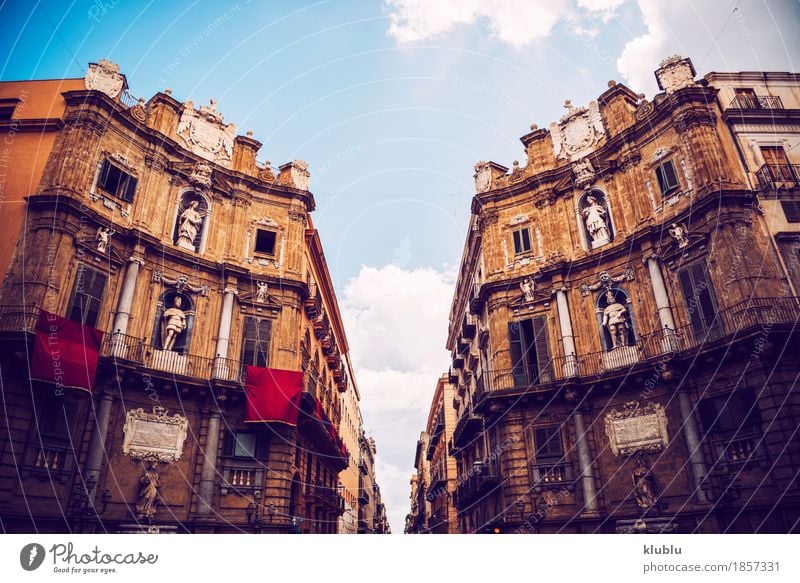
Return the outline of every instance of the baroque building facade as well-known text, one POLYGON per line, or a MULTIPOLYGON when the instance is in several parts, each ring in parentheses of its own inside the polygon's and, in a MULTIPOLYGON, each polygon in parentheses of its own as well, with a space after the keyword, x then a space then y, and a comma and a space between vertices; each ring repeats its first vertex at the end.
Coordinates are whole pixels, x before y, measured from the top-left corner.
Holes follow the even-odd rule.
MULTIPOLYGON (((508 168, 493 162, 476 163, 473 209, 451 311, 447 347, 451 352, 456 422, 450 446, 459 468, 454 498, 460 532, 623 533, 670 532, 789 532, 797 529, 800 506, 797 481, 800 455, 796 434, 800 411, 796 387, 798 299, 785 269, 786 257, 779 244, 787 223, 771 220, 777 213, 769 199, 794 200, 798 193, 793 154, 779 161, 742 144, 750 139, 774 142, 776 132, 789 133, 795 142, 798 111, 796 76, 784 74, 711 75, 698 81, 691 60, 677 56, 664 60, 655 73, 661 91, 651 101, 612 81, 599 99, 581 107, 566 101, 564 115, 547 129, 534 127, 522 139, 528 163, 508 168), (733 89, 747 80, 756 95, 783 93, 786 109, 730 106, 733 89), (773 173, 766 189, 761 181, 763 172, 773 173)), ((415 492, 428 480, 416 477, 415 492)))
MULTIPOLYGON (((5 532, 248 532, 317 533, 352 532, 356 510, 361 417, 345 333, 320 239, 309 214, 315 209, 306 162, 296 160, 277 168, 255 161, 262 143, 225 122, 214 101, 202 106, 176 100, 168 89, 147 100, 133 98, 117 65, 102 61, 91 64, 84 80, 68 80, 45 96, 37 82, 0 84, 1 105, 11 107, 5 127, 34 106, 58 117, 36 121, 54 132, 39 179, 31 185, 0 297, 0 358, 5 412, 0 449, 0 519, 5 532), (50 97, 55 105, 42 109, 37 102, 50 97)), ((22 163, 16 172, 30 172, 22 163)))

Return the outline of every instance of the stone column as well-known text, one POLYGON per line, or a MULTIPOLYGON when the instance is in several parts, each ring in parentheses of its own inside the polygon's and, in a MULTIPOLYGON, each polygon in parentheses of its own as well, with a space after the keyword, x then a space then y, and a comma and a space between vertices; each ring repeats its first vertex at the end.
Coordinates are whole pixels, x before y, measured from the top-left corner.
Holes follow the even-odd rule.
POLYGON ((563 350, 564 350, 565 360, 563 367, 563 372, 566 377, 577 375, 577 362, 573 331, 567 298, 565 288, 560 288, 556 290, 556 300, 563 350))
POLYGON ((222 309, 219 323, 216 350, 216 356, 224 358, 228 358, 228 352, 230 340, 230 334, 233 312, 233 306, 234 296, 238 293, 233 287, 226 287, 223 293, 222 309))
POLYGON ((582 514, 598 514, 598 505, 593 475, 591 453, 590 453, 583 414, 577 407, 573 414, 573 418, 577 440, 577 446, 584 502, 584 506, 582 514))
POLYGON ((674 321, 665 283, 663 277, 658 258, 652 254, 645 260, 649 273, 658 313, 660 323, 664 334, 662 338, 662 347, 665 352, 673 351, 677 349, 674 331, 676 327, 674 321))
POLYGON ((113 394, 107 391, 98 396, 95 408, 95 426, 91 438, 84 469, 84 478, 87 484, 93 482, 94 484, 88 493, 90 501, 94 499, 100 474, 102 469, 104 456, 106 451, 105 446, 105 438, 108 432, 111 410, 113 402, 113 394))
POLYGON ((706 492, 702 490, 701 485, 703 480, 708 472, 703 455, 697 426, 693 412, 693 407, 686 389, 679 389, 678 394, 681 413, 684 436, 690 455, 691 470, 695 492, 698 502, 709 502, 706 492))
POLYGON ((213 509, 213 498, 217 461, 217 456, 219 441, 220 413, 216 410, 210 412, 205 446, 203 451, 204 455, 199 491, 199 502, 198 513, 202 515, 207 515, 212 513, 213 509))
POLYGON ((112 328, 112 332, 125 334, 127 330, 139 269, 144 262, 139 255, 132 255, 126 267, 121 294, 118 303, 117 309, 112 328))

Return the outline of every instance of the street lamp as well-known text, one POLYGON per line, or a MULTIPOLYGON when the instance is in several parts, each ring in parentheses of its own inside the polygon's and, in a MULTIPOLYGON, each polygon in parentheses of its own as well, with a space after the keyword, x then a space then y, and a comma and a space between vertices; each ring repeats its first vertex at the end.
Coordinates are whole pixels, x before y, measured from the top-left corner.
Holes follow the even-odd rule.
POLYGON ((261 502, 262 498, 262 494, 261 490, 255 490, 253 494, 253 500, 248 505, 245 510, 247 518, 249 524, 259 529, 268 524, 271 525, 274 517, 277 513, 277 506, 273 503, 269 503, 266 508, 267 510, 267 520, 264 519, 263 510, 264 507, 261 502))

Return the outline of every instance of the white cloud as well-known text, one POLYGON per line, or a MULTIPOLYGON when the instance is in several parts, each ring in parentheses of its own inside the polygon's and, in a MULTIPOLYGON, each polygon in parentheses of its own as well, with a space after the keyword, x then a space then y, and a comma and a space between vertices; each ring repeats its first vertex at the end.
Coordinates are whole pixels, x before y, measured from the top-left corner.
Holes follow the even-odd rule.
POLYGON ((388 33, 401 43, 406 43, 433 37, 449 31, 458 25, 470 25, 485 21, 495 37, 513 46, 519 47, 547 36, 568 8, 565 0, 387 0, 391 23, 388 33))
POLYGON ((657 91, 657 86, 653 76, 653 72, 658 62, 666 56, 665 52, 669 40, 668 29, 664 21, 664 9, 668 8, 668 4, 659 0, 639 0, 639 5, 647 32, 640 36, 633 39, 626 44, 621 55, 617 61, 617 67, 624 77, 628 85, 637 92, 644 92, 651 95, 657 91))

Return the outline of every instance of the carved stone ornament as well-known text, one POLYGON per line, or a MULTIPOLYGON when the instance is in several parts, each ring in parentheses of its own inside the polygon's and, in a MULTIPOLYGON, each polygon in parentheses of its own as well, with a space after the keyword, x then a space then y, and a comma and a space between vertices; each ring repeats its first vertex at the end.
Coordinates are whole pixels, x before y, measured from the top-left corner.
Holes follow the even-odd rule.
POLYGON ((489 162, 481 161, 474 165, 475 172, 474 176, 476 192, 479 194, 484 193, 490 190, 492 185, 492 174, 489 162))
POLYGON ((209 295, 209 287, 206 285, 195 286, 190 284, 186 275, 180 275, 176 278, 170 277, 166 275, 160 270, 153 271, 152 281, 156 283, 160 283, 171 286, 174 286, 178 293, 183 293, 187 292, 194 293, 198 293, 205 298, 209 295))
POLYGON ((518 182, 524 178, 524 172, 522 168, 521 169, 518 160, 514 160, 512 164, 512 170, 509 176, 509 182, 512 183, 518 182))
POLYGON ((256 296, 255 298, 257 303, 265 303, 268 299, 268 282, 256 281, 257 287, 256 296))
POLYGON ((202 162, 195 164, 188 179, 190 183, 205 187, 210 187, 212 183, 212 177, 213 171, 210 165, 202 162))
POLYGON ((169 416, 163 407, 153 406, 152 412, 148 413, 142 408, 127 411, 124 427, 123 453, 133 459, 167 463, 171 463, 179 460, 183 452, 184 444, 188 431, 188 419, 179 414, 169 416))
POLYGON ((668 229, 668 233, 675 241, 679 249, 685 248, 689 243, 688 229, 684 224, 672 223, 668 229))
POLYGON ((574 164, 572 169, 573 171, 575 185, 579 188, 583 188, 593 183, 595 178, 595 172, 591 162, 587 159, 582 159, 574 164))
POLYGON ((266 161, 263 167, 259 168, 258 174, 258 178, 263 181, 269 182, 273 182, 276 180, 276 176, 273 171, 271 165, 271 161, 266 161))
POLYGON ((581 295, 585 297, 590 294, 590 292, 598 290, 602 288, 609 290, 615 283, 619 283, 625 281, 634 281, 634 271, 630 268, 626 268, 623 273, 617 276, 611 276, 607 271, 603 271, 599 274, 597 283, 591 284, 585 284, 581 286, 581 295))
POLYGON ((224 124, 222 115, 216 111, 216 102, 212 99, 209 106, 201 106, 199 110, 195 110, 191 101, 185 102, 179 123, 177 133, 189 150, 197 155, 226 167, 229 167, 231 163, 236 129, 234 124, 224 124))
POLYGON ((695 71, 690 60, 679 55, 675 55, 661 61, 659 69, 655 73, 660 88, 662 89, 669 95, 680 89, 692 86, 696 84, 694 80, 695 71))
POLYGON ((88 69, 84 80, 86 89, 99 91, 114 99, 118 97, 124 86, 124 78, 119 72, 119 65, 113 63, 104 59, 100 59, 98 63, 91 63, 88 69))
POLYGON ((302 160, 295 160, 290 163, 289 173, 290 185, 291 186, 299 190, 308 190, 310 178, 310 174, 308 170, 308 163, 302 160))
POLYGON ((514 226, 525 223, 529 221, 529 216, 526 214, 518 214, 513 217, 509 222, 509 226, 514 226))
POLYGON ((558 123, 551 124, 550 129, 554 153, 556 158, 574 161, 580 159, 591 152, 605 135, 605 131, 597 102, 592 100, 587 107, 574 107, 569 100, 564 103, 567 112, 558 123))
POLYGON ((608 437, 612 453, 616 456, 629 456, 639 453, 660 453, 668 443, 667 418, 661 403, 649 403, 643 407, 636 401, 631 401, 626 403, 621 411, 614 409, 604 416, 605 432, 608 437))
POLYGON ((524 278, 520 284, 520 288, 524 295, 525 301, 530 302, 534 301, 535 297, 535 282, 533 278, 524 278))

